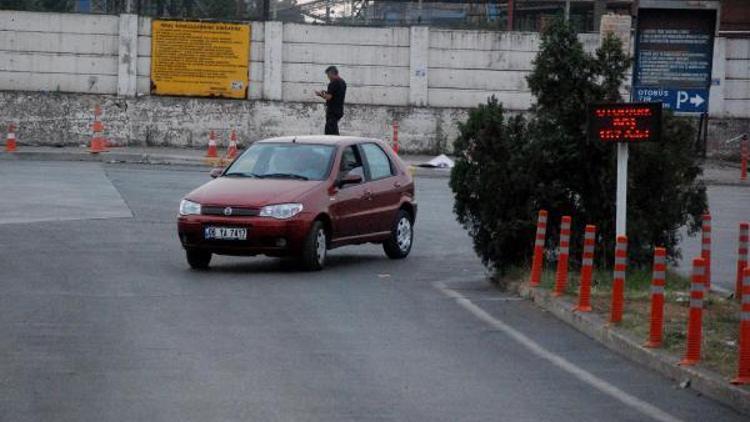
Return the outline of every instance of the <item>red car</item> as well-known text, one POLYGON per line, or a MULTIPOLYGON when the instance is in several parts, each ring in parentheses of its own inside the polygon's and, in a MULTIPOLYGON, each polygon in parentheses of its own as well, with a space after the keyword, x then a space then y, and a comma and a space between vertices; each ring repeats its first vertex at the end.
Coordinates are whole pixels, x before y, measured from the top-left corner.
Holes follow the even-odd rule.
POLYGON ((191 192, 181 201, 178 222, 178 233, 190 266, 195 269, 208 269, 212 254, 243 256, 263 255, 274 256, 297 256, 305 269, 320 270, 325 264, 327 250, 346 245, 368 243, 381 243, 388 258, 404 259, 412 249, 416 208, 413 179, 404 163, 382 141, 355 137, 325 136, 300 136, 275 138, 256 142, 226 168, 212 171, 213 180, 191 192))

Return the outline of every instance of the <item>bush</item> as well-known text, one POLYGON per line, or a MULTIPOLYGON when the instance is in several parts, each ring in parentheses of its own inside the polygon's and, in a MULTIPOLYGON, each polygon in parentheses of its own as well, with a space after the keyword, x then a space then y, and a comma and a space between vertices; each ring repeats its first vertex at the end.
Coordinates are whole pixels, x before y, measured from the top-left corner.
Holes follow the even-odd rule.
MULTIPOLYGON (((546 28, 528 83, 536 99, 529 121, 521 117, 509 117, 494 97, 470 112, 467 122, 459 126, 460 134, 453 145, 457 158, 450 182, 455 198, 455 211, 458 220, 472 235, 475 249, 485 264, 501 271, 511 266, 525 265, 531 252, 538 209, 549 210, 548 246, 556 245, 561 215, 572 215, 574 232, 572 256, 577 257, 582 241, 583 227, 587 224, 598 225, 599 262, 611 263, 615 237, 616 146, 588 141, 585 133, 586 105, 590 103, 621 101, 619 90, 631 61, 623 54, 620 41, 613 37, 606 38, 594 56, 585 53, 573 30, 565 22, 557 21, 546 28)), ((635 145, 631 148, 629 172, 628 227, 630 261, 636 264, 650 263, 653 246, 667 246, 671 258, 679 257, 677 230, 688 223, 691 234, 697 229, 703 210, 707 209, 705 188, 697 178, 701 174, 692 127, 686 122, 665 113, 661 142, 635 145)))
POLYGON ((502 267, 524 259, 526 252, 516 245, 525 244, 532 232, 528 224, 528 215, 534 212, 527 200, 533 191, 523 170, 527 155, 523 150, 526 145, 526 123, 521 116, 506 118, 502 107, 494 96, 471 112, 467 122, 458 125, 460 134, 454 144, 454 150, 459 155, 451 174, 450 185, 455 195, 455 210, 459 221, 469 232, 473 239, 475 249, 485 265, 502 267))

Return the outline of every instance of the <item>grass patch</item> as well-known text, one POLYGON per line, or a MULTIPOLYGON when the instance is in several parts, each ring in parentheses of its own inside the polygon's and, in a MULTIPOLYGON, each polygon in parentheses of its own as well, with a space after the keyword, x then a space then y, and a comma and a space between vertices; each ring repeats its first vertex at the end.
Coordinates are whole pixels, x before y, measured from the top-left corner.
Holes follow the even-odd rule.
MULTIPOLYGON (((702 360, 701 365, 717 372, 728 379, 736 374, 739 325, 739 305, 733 300, 711 294, 704 300, 703 323, 702 360)), ((684 354, 688 319, 690 278, 668 271, 665 289, 664 332, 664 349, 680 357, 684 354)), ((631 333, 635 337, 644 341, 648 339, 650 320, 650 299, 651 269, 637 269, 627 272, 625 287, 625 303, 623 317, 620 327, 631 333)), ((611 302, 612 271, 596 270, 593 275, 591 298, 593 312, 605 319, 609 317, 611 302)), ((565 294, 577 298, 578 294, 579 274, 571 271, 569 277, 565 294)), ((551 269, 542 273, 541 287, 552 290, 555 284, 555 272, 551 269)))

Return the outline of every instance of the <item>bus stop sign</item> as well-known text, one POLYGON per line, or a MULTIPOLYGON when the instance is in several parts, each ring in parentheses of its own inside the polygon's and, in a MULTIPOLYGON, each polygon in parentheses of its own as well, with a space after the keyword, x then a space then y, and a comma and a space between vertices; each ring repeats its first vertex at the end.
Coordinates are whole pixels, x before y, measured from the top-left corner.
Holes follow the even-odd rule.
POLYGON ((633 100, 651 102, 655 101, 662 102, 665 108, 684 113, 703 113, 708 111, 709 89, 711 84, 714 38, 717 11, 708 9, 648 8, 642 7, 649 2, 642 2, 638 12, 637 28, 635 42, 635 63, 633 75, 633 100))

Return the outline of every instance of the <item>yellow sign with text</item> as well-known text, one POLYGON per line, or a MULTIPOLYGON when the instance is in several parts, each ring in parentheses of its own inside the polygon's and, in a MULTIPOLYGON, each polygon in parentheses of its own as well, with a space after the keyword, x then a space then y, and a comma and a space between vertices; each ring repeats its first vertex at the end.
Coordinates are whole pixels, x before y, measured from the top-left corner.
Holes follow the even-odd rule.
POLYGON ((152 94, 161 95, 220 97, 245 99, 247 96, 249 78, 248 67, 250 48, 250 25, 233 23, 157 20, 152 22, 151 87, 152 94))

